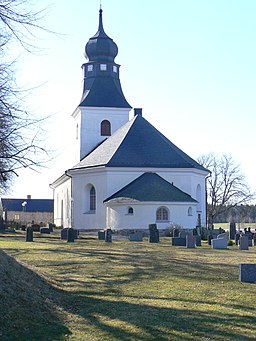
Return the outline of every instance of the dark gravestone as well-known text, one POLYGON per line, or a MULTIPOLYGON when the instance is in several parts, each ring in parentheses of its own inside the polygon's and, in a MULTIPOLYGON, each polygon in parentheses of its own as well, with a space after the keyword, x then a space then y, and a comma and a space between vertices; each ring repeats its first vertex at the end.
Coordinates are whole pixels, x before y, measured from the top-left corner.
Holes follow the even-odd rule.
POLYGON ((32 224, 32 226, 31 226, 34 232, 40 232, 40 225, 38 224, 32 224))
POLYGON ((195 248, 196 239, 194 235, 187 235, 186 238, 186 248, 195 248))
POLYGON ((75 232, 73 228, 68 228, 67 231, 67 242, 74 242, 75 238, 75 232))
POLYGON ((28 227, 26 231, 26 242, 33 242, 33 229, 32 227, 28 227))
POLYGON ((239 280, 242 282, 252 283, 256 283, 256 264, 240 264, 239 267, 239 280))
POLYGON ((135 242, 142 242, 143 240, 143 233, 139 231, 131 233, 129 235, 129 240, 135 242))
POLYGON ((240 239, 240 250, 247 250, 249 249, 249 245, 248 238, 247 236, 241 236, 240 239))
POLYGON ((235 238, 235 244, 238 245, 239 243, 240 238, 240 234, 238 233, 236 233, 235 238))
POLYGON ((186 238, 174 237, 172 239, 172 246, 186 246, 186 238))
POLYGON ((105 240, 105 231, 103 230, 99 231, 98 232, 98 240, 105 240))
POLYGON ((53 229, 54 225, 52 223, 48 223, 48 227, 51 233, 52 231, 53 233, 53 229))
POLYGON ((207 239, 208 241, 208 245, 211 245, 211 241, 213 238, 213 236, 212 235, 208 235, 207 239))
POLYGON ((202 245, 201 242, 201 236, 197 235, 196 238, 196 246, 201 246, 202 245))
POLYGON ((177 236, 181 238, 187 238, 185 237, 189 234, 185 231, 180 231, 179 235, 177 236))
POLYGON ((105 238, 105 242, 112 242, 112 230, 110 229, 106 229, 105 238))
POLYGON ((236 231, 236 224, 234 223, 230 223, 229 232, 229 238, 230 240, 234 240, 235 239, 236 231))
POLYGON ((22 225, 21 228, 22 231, 26 231, 26 225, 22 225))
POLYGON ((67 240, 67 233, 68 229, 66 228, 65 228, 61 230, 61 240, 67 240))
POLYGON ((40 229, 40 233, 43 234, 50 234, 50 229, 46 227, 41 227, 40 229))
POLYGON ((158 243, 159 241, 159 232, 157 228, 157 225, 155 224, 149 224, 149 243, 158 243))

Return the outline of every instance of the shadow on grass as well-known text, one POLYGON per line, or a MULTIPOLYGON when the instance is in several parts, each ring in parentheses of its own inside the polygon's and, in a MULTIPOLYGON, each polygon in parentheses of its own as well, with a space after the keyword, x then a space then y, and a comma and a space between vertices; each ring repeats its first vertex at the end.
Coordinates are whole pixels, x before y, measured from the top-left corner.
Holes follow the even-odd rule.
MULTIPOLYGON (((131 284, 136 286, 140 281, 145 283, 148 278, 159 278, 164 271, 168 271, 170 282, 175 277, 206 280, 211 281, 213 285, 217 285, 221 276, 216 277, 216 273, 220 268, 226 273, 230 270, 230 276, 234 276, 235 266, 228 266, 224 264, 204 264, 195 261, 179 259, 174 252, 174 257, 166 261, 151 252, 146 253, 142 246, 132 254, 125 249, 117 249, 113 246, 96 250, 84 249, 79 247, 54 250, 40 249, 41 252, 65 253, 61 261, 61 272, 66 275, 55 281, 69 289, 74 284, 73 291, 63 291, 53 288, 46 280, 20 264, 10 257, 1 252, 0 256, 6 259, 4 279, 6 288, 8 283, 16 283, 14 287, 7 297, 10 301, 5 303, 3 316, 5 329, 2 333, 2 340, 60 340, 79 329, 81 340, 214 340, 254 340, 256 338, 244 335, 244 331, 248 326, 248 316, 244 316, 240 313, 247 310, 245 304, 240 311, 235 305, 232 310, 221 313, 213 309, 205 311, 203 300, 198 301, 186 298, 186 292, 179 302, 178 308, 174 308, 176 299, 164 298, 160 305, 152 301, 159 299, 156 292, 152 295, 123 295, 122 286, 131 284), (86 266, 85 259, 95 260, 104 263, 93 272, 93 267, 89 268, 92 276, 83 281, 83 276, 77 279, 71 278, 73 274, 79 273, 79 267, 86 266), (68 330, 65 315, 74 316, 83 321, 68 330), (114 271, 121 267, 127 267, 131 270, 123 270, 120 274, 114 271), (69 257, 73 255, 81 256, 73 262, 69 257), (90 338, 92 331, 96 334, 95 338, 90 338), (13 325, 13 315, 17 322, 13 325), (15 336, 8 339, 6 335, 15 336), (195 310, 195 304, 200 306, 195 310), (14 270, 10 275, 10 269, 14 270)), ((256 317, 250 317, 250 329, 256 333, 256 317)), ((57 265, 55 261, 48 261, 38 267, 41 268, 57 265)), ((208 301, 208 305, 216 304, 208 301)))
POLYGON ((67 327, 62 322, 62 316, 59 303, 60 295, 57 290, 53 288, 41 277, 31 270, 18 263, 15 259, 7 255, 0 249, 0 300, 1 304, 0 309, 1 320, 0 333, 0 337, 1 341, 10 340, 28 341, 29 340, 59 340, 70 333, 67 327))

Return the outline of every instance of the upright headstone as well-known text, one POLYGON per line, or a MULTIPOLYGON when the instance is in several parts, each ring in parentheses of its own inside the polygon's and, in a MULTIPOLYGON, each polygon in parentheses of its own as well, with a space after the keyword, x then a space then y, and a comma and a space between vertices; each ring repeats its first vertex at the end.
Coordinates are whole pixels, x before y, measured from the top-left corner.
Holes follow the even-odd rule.
POLYGON ((28 227, 26 230, 26 242, 33 242, 33 229, 32 227, 28 227))
POLYGON ((234 240, 235 239, 236 231, 236 224, 233 222, 230 223, 229 232, 229 238, 230 240, 234 240))
POLYGON ((68 228, 67 231, 67 242, 74 242, 75 238, 75 233, 73 228, 68 228))
POLYGON ((202 245, 201 240, 201 236, 197 235, 196 238, 196 246, 201 246, 202 245))
POLYGON ((67 240, 67 236, 68 230, 69 229, 65 228, 61 230, 61 240, 67 240))
POLYGON ((110 229, 106 229, 105 238, 105 242, 112 242, 112 230, 110 229))
POLYGON ((213 236, 212 235, 208 235, 207 239, 208 241, 208 245, 211 245, 211 240, 212 242, 213 236))
POLYGON ((102 231, 98 231, 98 240, 105 240, 105 230, 100 230, 102 231))
POLYGON ((173 237, 178 237, 179 235, 179 229, 175 228, 173 230, 173 237))
POLYGON ((149 242, 152 243, 158 243, 159 241, 159 232, 157 228, 157 225, 155 224, 149 224, 149 242))
POLYGON ((248 238, 247 236, 241 236, 240 239, 240 250, 247 250, 249 249, 249 245, 248 238))
POLYGON ((240 237, 240 233, 236 233, 235 236, 235 244, 238 245, 239 243, 240 237))
POLYGON ((134 232, 129 234, 129 240, 135 242, 142 242, 143 240, 143 233, 140 231, 136 231, 134 232))
POLYGON ((196 239, 194 235, 186 235, 186 248, 195 248, 196 239))
POLYGON ((172 246, 186 246, 186 238, 174 237, 172 239, 172 246))
POLYGON ((252 283, 256 283, 256 264, 240 264, 239 267, 239 280, 242 282, 252 283))

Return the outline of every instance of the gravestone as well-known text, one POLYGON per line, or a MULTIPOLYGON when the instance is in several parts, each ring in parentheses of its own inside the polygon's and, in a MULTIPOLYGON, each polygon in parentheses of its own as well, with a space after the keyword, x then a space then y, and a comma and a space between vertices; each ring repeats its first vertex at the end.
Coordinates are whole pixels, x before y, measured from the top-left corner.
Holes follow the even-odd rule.
POLYGON ((67 240, 67 236, 68 230, 69 229, 65 228, 61 230, 61 240, 67 240))
POLYGON ((196 239, 194 235, 186 235, 186 248, 195 248, 196 239))
POLYGON ((228 241, 228 239, 224 238, 215 238, 217 239, 212 239, 211 241, 211 245, 213 249, 227 249, 228 241))
POLYGON ((67 242, 74 242, 75 238, 75 232, 73 228, 67 228, 67 242))
POLYGON ((50 223, 48 223, 48 227, 51 233, 52 231, 53 233, 53 230, 54 224, 50 223))
POLYGON ((40 225, 38 224, 32 224, 32 226, 31 226, 34 232, 40 232, 40 225))
MULTIPOLYGON (((67 240, 68 234, 68 232, 69 228, 63 228, 61 231, 61 240, 67 240)), ((73 229, 74 237, 74 239, 77 239, 79 235, 79 231, 75 229, 73 229)))
POLYGON ((157 228, 157 225, 155 224, 149 224, 149 243, 158 243, 159 241, 159 232, 157 228))
POLYGON ((98 232, 98 240, 105 240, 105 231, 103 230, 99 231, 98 232))
POLYGON ((208 245, 211 245, 211 240, 212 242, 213 236, 212 235, 208 235, 207 239, 208 241, 208 245))
POLYGON ((239 267, 239 280, 242 282, 252 283, 256 283, 256 264, 240 264, 239 267))
POLYGON ((28 227, 26 230, 26 242, 33 242, 33 229, 32 227, 28 227))
POLYGON ((218 235, 217 238, 218 239, 224 239, 228 240, 229 238, 228 233, 222 233, 218 235))
POLYGON ((229 236, 230 240, 234 240, 235 239, 236 231, 236 225, 233 221, 231 224, 230 222, 229 232, 229 236))
POLYGON ((196 246, 201 246, 202 245, 201 242, 201 236, 197 235, 196 238, 196 246))
POLYGON ((235 236, 235 244, 238 245, 239 243, 240 237, 240 233, 236 233, 235 236))
POLYGON ((143 233, 140 231, 135 231, 137 232, 130 233, 129 236, 129 240, 135 242, 142 242, 143 240, 143 233))
POLYGON ((240 239, 240 250, 248 250, 249 248, 249 241, 247 236, 241 236, 240 239))
POLYGON ((41 227, 40 229, 40 233, 43 234, 50 234, 50 229, 46 227, 41 227))
POLYGON ((186 238, 174 237, 172 239, 172 246, 186 246, 186 238))
POLYGON ((110 229, 106 229, 105 238, 105 242, 112 242, 112 230, 110 229))

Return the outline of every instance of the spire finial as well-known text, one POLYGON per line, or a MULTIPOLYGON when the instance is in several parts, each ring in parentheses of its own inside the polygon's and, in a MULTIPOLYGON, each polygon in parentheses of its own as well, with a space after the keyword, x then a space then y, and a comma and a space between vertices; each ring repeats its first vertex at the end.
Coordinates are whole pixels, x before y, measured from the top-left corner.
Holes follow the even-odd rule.
POLYGON ((100 1, 100 10, 102 10, 102 4, 101 0, 100 1))

